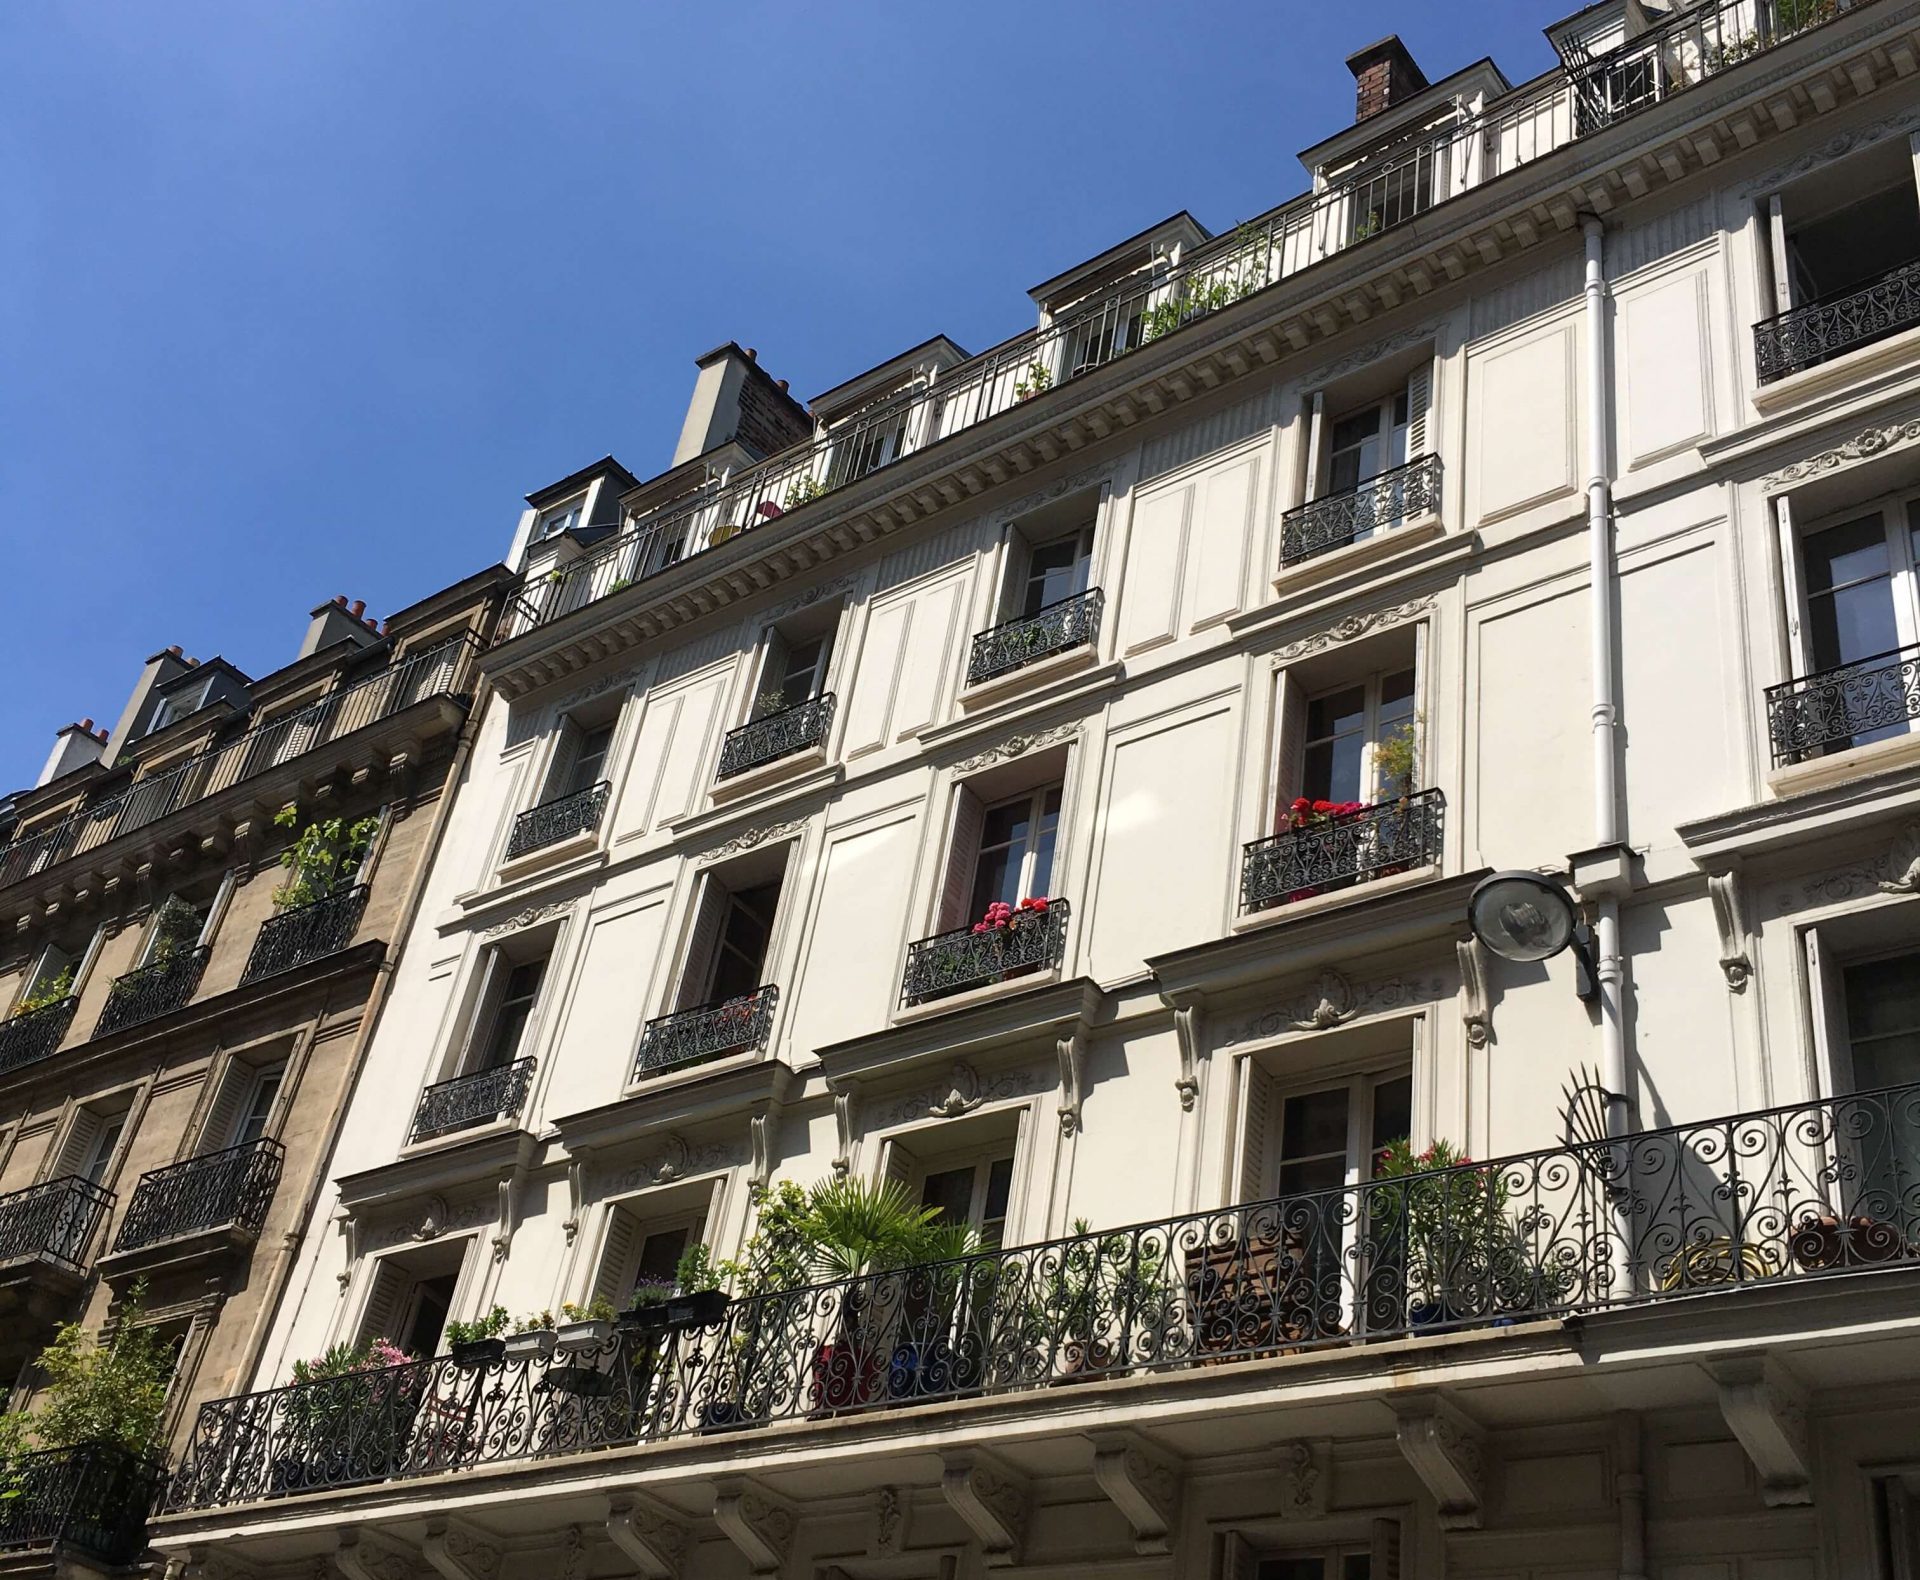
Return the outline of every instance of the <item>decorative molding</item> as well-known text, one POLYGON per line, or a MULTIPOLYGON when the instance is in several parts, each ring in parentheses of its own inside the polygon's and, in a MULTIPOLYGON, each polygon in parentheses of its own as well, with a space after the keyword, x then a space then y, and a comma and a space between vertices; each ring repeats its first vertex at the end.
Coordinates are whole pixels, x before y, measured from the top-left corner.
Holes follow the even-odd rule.
POLYGON ((1345 617, 1330 626, 1275 651, 1272 660, 1276 668, 1301 657, 1353 640, 1374 630, 1393 626, 1411 619, 1433 607, 1435 598, 1427 596, 1382 609, 1345 617))
POLYGON ((1716 1385, 1721 1413, 1760 1477, 1763 1501, 1769 1508, 1813 1504, 1811 1456, 1807 1428, 1806 1392, 1777 1361, 1761 1353, 1713 1361, 1707 1368, 1716 1385))
POLYGON ((568 1190, 568 1216, 561 1222, 566 1244, 571 1246, 576 1238, 584 1210, 590 1198, 591 1175, 589 1167, 591 1149, 579 1146, 570 1153, 566 1166, 566 1178, 568 1190))
POLYGON ((1018 498, 993 513, 989 521, 998 528, 1055 499, 1076 491, 1110 479, 1117 471, 1117 463, 1109 461, 1098 466, 1087 468, 1057 480, 1045 487, 1018 498))
POLYGON ((496 1263, 502 1263, 506 1260, 517 1218, 521 1181, 520 1172, 516 1169, 497 1182, 497 1217, 491 1241, 493 1257, 496 1263))
POLYGON ((344 1243, 344 1261, 342 1269, 336 1276, 340 1297, 345 1296, 363 1248, 362 1242, 365 1238, 363 1220, 350 1211, 340 1210, 335 1221, 344 1243))
POLYGON ((968 1062, 955 1061, 946 1080, 932 1088, 917 1089, 893 1099, 871 1116, 874 1128, 886 1129, 925 1118, 959 1118, 986 1103, 1027 1096, 1046 1083, 1037 1077, 1032 1069, 1024 1067, 983 1076, 968 1062))
POLYGON ((1803 881, 1797 902, 1791 891, 1781 891, 1776 897, 1776 909, 1783 912, 1817 905, 1841 903, 1866 894, 1881 892, 1883 883, 1894 880, 1888 857, 1883 855, 1852 866, 1836 869, 1803 881))
POLYGON ((750 1570, 755 1576, 780 1574, 791 1546, 797 1522, 790 1505, 751 1481, 729 1479, 717 1482, 714 1517, 722 1532, 747 1559, 750 1570))
POLYGON ((638 1495, 627 1494, 611 1500, 606 1527, 608 1537, 634 1567, 642 1580, 679 1580, 682 1565, 690 1537, 687 1526, 667 1511, 665 1507, 638 1495))
POLYGON ((1461 979, 1462 1018, 1469 1045, 1476 1048, 1487 1046, 1492 1039, 1491 1007, 1486 987, 1486 951, 1477 938, 1456 941, 1456 953, 1461 979))
POLYGON ((1029 1496, 1025 1481, 1002 1464, 978 1450, 953 1450, 942 1454, 942 1494, 978 1540, 985 1568, 1010 1567, 1018 1563, 1028 1518, 1029 1496))
POLYGON ((337 1534, 333 1562, 348 1580, 416 1580, 418 1569, 412 1558, 384 1540, 369 1540, 370 1532, 359 1526, 342 1530, 337 1534))
POLYGON ((789 821, 770 824, 748 830, 700 854, 702 860, 715 860, 732 856, 754 849, 765 843, 778 840, 800 832, 807 826, 807 819, 802 818, 789 821))
POLYGON ((501 1566, 502 1552, 500 1546, 474 1527, 453 1519, 437 1519, 430 1522, 421 1545, 422 1552, 435 1571, 446 1580, 497 1580, 501 1566))
POLYGON ((1869 428, 1831 448, 1797 461, 1766 477, 1763 481, 1764 488, 1774 489, 1857 464, 1883 454, 1920 442, 1920 417, 1905 422, 1869 428))
POLYGON ((852 1158, 859 1118, 859 1091, 855 1083, 843 1082, 838 1084, 829 1083, 833 1102, 836 1131, 836 1151, 831 1163, 834 1175, 844 1178, 850 1174, 852 1158))
POLYGON ((1145 1556, 1170 1554, 1170 1535, 1178 1524, 1182 1474, 1178 1463, 1164 1455, 1137 1434, 1123 1431, 1088 1435, 1094 1449, 1094 1477, 1101 1490, 1126 1518, 1132 1532, 1135 1553, 1145 1556))
POLYGON ((1069 722, 1042 729, 1014 734, 977 754, 954 764, 952 772, 955 777, 962 777, 989 768, 997 763, 1021 757, 1076 736, 1079 730, 1078 722, 1069 722))
POLYGON ((1483 1430, 1445 1397, 1432 1392, 1391 1398, 1388 1402, 1398 1418, 1396 1438, 1399 1449, 1435 1500, 1441 1530, 1477 1529, 1481 1526, 1485 1459, 1483 1430))
POLYGON ((589 1192, 590 1199, 627 1194, 648 1186, 670 1183, 682 1178, 737 1165, 749 1159, 749 1151, 738 1142, 711 1142, 696 1146, 672 1131, 659 1138, 659 1152, 625 1168, 594 1171, 590 1179, 589 1192))
POLYGON ((1742 196, 1769 192, 1823 165, 1833 162, 1889 136, 1908 133, 1920 127, 1920 111, 1907 111, 1836 135, 1791 161, 1762 172, 1733 189, 1742 196))
POLYGON ((769 1186, 774 1168, 772 1116, 767 1111, 751 1116, 749 1120, 749 1181, 751 1189, 757 1193, 764 1192, 769 1186))
POLYGON ((586 1570, 585 1544, 581 1525, 571 1522, 562 1530, 562 1547, 561 1580, 585 1580, 586 1570))
POLYGON ((1736 873, 1708 875, 1708 889, 1715 923, 1719 938, 1719 960, 1729 991, 1743 993, 1752 975, 1751 931, 1746 918, 1744 900, 1736 873))
POLYGON ((1892 876, 1878 881, 1878 889, 1886 894, 1912 895, 1920 892, 1920 820, 1905 825, 1896 836, 1889 853, 1888 866, 1892 876))
POLYGON ((1063 1136, 1073 1136, 1083 1128, 1082 1107, 1084 1093, 1085 1043, 1084 1027, 1077 1023, 1056 1038, 1056 1046, 1060 1072, 1060 1098, 1059 1122, 1063 1136))
POLYGON ((909 1496, 896 1486, 882 1485, 876 1489, 874 1499, 874 1528, 868 1555, 877 1558, 900 1557, 907 1550, 911 1517, 911 1502, 909 1496))
POLYGON ((1330 1439, 1294 1440, 1281 1446, 1282 1470, 1282 1494, 1280 1512, 1283 1518, 1320 1519, 1326 1516, 1331 1500, 1333 1457, 1330 1439))
POLYGON ((850 591, 860 583, 865 575, 865 571, 852 571, 817 584, 771 607, 758 620, 762 624, 782 618, 804 608, 810 607, 830 597, 850 591))
POLYGON ((544 905, 527 907, 510 918, 482 929, 478 936, 485 938, 493 938, 522 930, 550 917, 569 911, 574 902, 570 900, 550 902, 544 905))
POLYGON ((1365 1014, 1392 1012, 1413 1005, 1436 1001, 1445 995, 1445 985, 1439 977, 1411 978, 1396 975, 1378 982, 1355 984, 1338 970, 1324 969, 1294 997, 1271 1009, 1252 1015, 1223 1039, 1222 1046, 1229 1047, 1290 1032, 1327 1030, 1365 1014))
POLYGON ((1309 386, 1323 384, 1370 364, 1384 357, 1422 342, 1436 340, 1439 325, 1432 320, 1401 332, 1383 338, 1361 347, 1347 355, 1314 369, 1304 380, 1309 386))
POLYGON ((1175 1084, 1182 1111, 1191 1113, 1197 1100, 1199 1063, 1204 1054, 1205 1010, 1197 1000, 1173 1004, 1172 1009, 1181 1069, 1175 1084))

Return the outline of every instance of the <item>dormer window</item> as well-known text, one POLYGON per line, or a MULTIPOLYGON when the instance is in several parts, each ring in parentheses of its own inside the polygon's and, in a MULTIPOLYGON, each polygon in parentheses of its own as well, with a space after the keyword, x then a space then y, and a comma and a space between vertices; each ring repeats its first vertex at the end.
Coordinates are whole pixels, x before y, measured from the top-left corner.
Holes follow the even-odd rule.
POLYGON ((582 494, 549 509, 539 517, 534 536, 537 541, 543 541, 576 528, 581 524, 586 496, 582 494))

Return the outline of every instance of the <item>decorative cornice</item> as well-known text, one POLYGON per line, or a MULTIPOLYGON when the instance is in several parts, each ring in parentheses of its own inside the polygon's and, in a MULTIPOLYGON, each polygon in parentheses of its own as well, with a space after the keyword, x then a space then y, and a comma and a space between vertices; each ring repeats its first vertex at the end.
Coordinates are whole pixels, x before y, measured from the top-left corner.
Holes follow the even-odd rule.
POLYGON ((956 763, 952 770, 955 776, 963 776, 983 770, 998 763, 1023 756, 1076 736, 1080 727, 1076 721, 1043 729, 1015 734, 971 757, 956 763))
POLYGON ((1026 1481, 992 1458, 976 1450, 958 1450, 942 1454, 942 1491, 948 1502, 978 1540, 984 1565, 989 1568, 1016 1566, 1020 1560, 1020 1550, 1029 1514, 1029 1495, 1026 1481))
POLYGON ((491 938, 522 930, 550 917, 570 911, 573 900, 563 900, 525 908, 511 917, 482 929, 477 936, 491 938))
POLYGON ((1902 422, 1869 428, 1833 447, 1795 462, 1764 478, 1763 487, 1775 489, 1860 463, 1897 449, 1903 449, 1920 441, 1920 417, 1902 422))
POLYGON ((701 853, 701 859, 710 861, 732 856, 754 849, 765 843, 778 840, 800 832, 807 826, 807 819, 801 818, 789 821, 770 824, 748 830, 701 853))
POLYGON ((1108 479, 1116 473, 1121 463, 1117 460, 1109 460, 1099 465, 1084 469, 1056 480, 1045 487, 1018 498, 996 510, 990 519, 996 526, 1025 515, 1053 500, 1108 479))
POLYGON ((957 1060, 952 1066, 947 1081, 929 1089, 920 1089, 895 1099, 873 1117, 877 1128, 886 1129, 921 1119, 962 1117, 987 1103, 1030 1095, 1037 1088, 1033 1070, 1022 1068, 982 1076, 969 1062, 957 1060))
POLYGON ((762 622, 776 620, 834 596, 851 590, 864 578, 865 571, 852 571, 817 584, 773 606, 757 617, 762 622))
POLYGON ((1431 608, 1436 600, 1430 595, 1385 608, 1345 617, 1326 628, 1278 649, 1272 656, 1276 667, 1300 658, 1358 638, 1378 629, 1388 628, 1414 618, 1431 608))
POLYGON ((1819 167, 1836 161, 1892 135, 1909 133, 1920 125, 1920 110, 1909 110, 1878 121, 1839 133, 1788 162, 1771 168, 1741 183, 1733 189, 1736 194, 1746 196, 1772 191, 1819 167))
POLYGON ((585 684, 555 699, 552 704, 555 712, 561 712, 613 690, 633 685, 651 668, 651 660, 628 667, 585 684))
POLYGON ((1362 1014, 1384 1013, 1438 1000, 1445 995, 1445 985, 1439 977, 1410 978, 1396 975, 1383 981, 1355 984, 1341 972, 1326 967, 1295 996, 1274 1007, 1249 1017, 1222 1040, 1221 1046, 1229 1047, 1286 1033, 1332 1029, 1362 1014))
POLYGON ((1429 320, 1403 331, 1376 340, 1313 370, 1303 382, 1309 387, 1318 386, 1370 364, 1384 357, 1422 342, 1435 339, 1438 332, 1438 322, 1429 320))

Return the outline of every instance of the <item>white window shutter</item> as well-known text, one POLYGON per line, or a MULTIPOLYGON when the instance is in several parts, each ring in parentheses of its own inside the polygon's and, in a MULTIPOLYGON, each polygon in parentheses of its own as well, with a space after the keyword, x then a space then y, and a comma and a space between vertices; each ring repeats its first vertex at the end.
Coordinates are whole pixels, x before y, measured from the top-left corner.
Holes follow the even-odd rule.
POLYGON ((1781 197, 1776 193, 1768 198, 1769 258, 1773 277, 1774 313, 1785 313, 1792 308, 1792 283, 1781 197))
POLYGON ((1399 1580, 1401 1572, 1401 1529, 1399 1520, 1388 1518, 1376 1518, 1372 1523, 1369 1580, 1399 1580))
POLYGON ((1319 498, 1324 490, 1326 459, 1324 454, 1326 442, 1325 398, 1324 391, 1316 391, 1312 397, 1308 418, 1306 474, 1302 498, 1304 503, 1319 498))
POLYGON ((883 1176, 887 1182, 897 1184, 912 1195, 920 1171, 918 1161, 910 1150, 895 1137, 887 1142, 883 1176))
POLYGON ((629 1212, 615 1206, 610 1211, 598 1269, 591 1293, 591 1300, 604 1299, 617 1310, 621 1309, 632 1291, 641 1239, 639 1223, 629 1212))
POLYGON ((979 854, 985 808, 983 800, 963 783, 956 786, 947 864, 935 932, 941 933, 952 931, 980 919, 967 915, 979 854))
POLYGON ((241 1060, 229 1058, 200 1134, 198 1152, 202 1154, 218 1151, 226 1147, 255 1083, 257 1072, 241 1060))
POLYGON ((730 896, 725 886, 712 873, 704 875, 675 1008, 686 1009, 705 1002, 712 980, 716 955, 730 896))
POLYGON ((575 720, 568 718, 561 722, 560 737, 540 798, 542 802, 557 798, 566 792, 585 732, 575 720))
POLYGON ((1273 1121, 1273 1080, 1271 1075, 1255 1061, 1246 1060, 1241 1149, 1237 1194, 1240 1203, 1259 1202, 1272 1194, 1268 1179, 1267 1157, 1273 1121))
POLYGON ((1804 624, 1803 612, 1805 607, 1798 540, 1792 521, 1790 499, 1781 496, 1774 501, 1783 608, 1790 664, 1793 676, 1809 675, 1814 669, 1804 624))
POLYGON ((1407 385, 1409 413, 1407 432, 1406 461, 1413 461, 1429 453, 1428 422, 1431 405, 1432 365, 1430 361, 1421 364, 1411 375, 1407 385))
POLYGON ((359 1341, 363 1343, 382 1338, 397 1341, 394 1331, 405 1295, 410 1291, 412 1281, 404 1269, 390 1258, 376 1264, 368 1296, 358 1328, 359 1341))
POLYGON ((766 631, 760 668, 753 696, 750 701, 746 716, 751 719, 760 712, 759 700, 761 696, 781 688, 785 683, 788 651, 786 641, 777 629, 770 627, 766 631))
POLYGON ((1276 677, 1276 740, 1273 831, 1278 832, 1287 826, 1290 803, 1301 793, 1304 775, 1307 700, 1303 683, 1295 672, 1283 669, 1276 677))
POLYGON ((76 1112, 67 1136, 58 1156, 52 1177, 61 1178, 80 1174, 100 1132, 103 1121, 101 1114, 82 1108, 76 1112))

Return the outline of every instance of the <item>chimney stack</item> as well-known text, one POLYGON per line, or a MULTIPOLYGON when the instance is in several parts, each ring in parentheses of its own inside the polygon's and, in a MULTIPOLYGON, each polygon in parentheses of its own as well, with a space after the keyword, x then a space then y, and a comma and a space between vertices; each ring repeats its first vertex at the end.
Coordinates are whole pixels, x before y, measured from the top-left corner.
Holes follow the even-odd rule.
POLYGON ((698 377, 671 464, 677 466, 734 439, 758 455, 767 455, 812 436, 812 422, 802 407, 757 364, 757 351, 729 342, 697 359, 698 377))
POLYGON ((1350 55, 1346 62, 1356 81, 1356 122, 1365 121, 1425 89, 1430 84, 1399 37, 1395 33, 1350 55))
POLYGON ((364 647, 377 640, 377 632, 371 628, 373 622, 363 619, 365 604, 361 599, 351 603, 343 593, 312 611, 310 623, 297 655, 301 660, 345 640, 364 647))
POLYGON ((89 718, 75 724, 70 724, 57 732, 53 749, 35 784, 36 789, 82 766, 99 761, 105 752, 106 732, 96 734, 93 720, 89 718))

